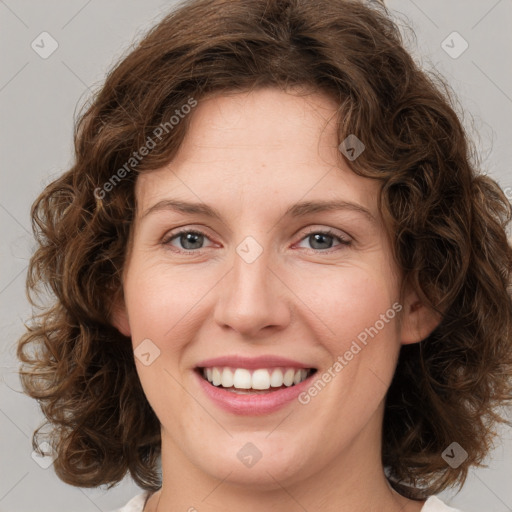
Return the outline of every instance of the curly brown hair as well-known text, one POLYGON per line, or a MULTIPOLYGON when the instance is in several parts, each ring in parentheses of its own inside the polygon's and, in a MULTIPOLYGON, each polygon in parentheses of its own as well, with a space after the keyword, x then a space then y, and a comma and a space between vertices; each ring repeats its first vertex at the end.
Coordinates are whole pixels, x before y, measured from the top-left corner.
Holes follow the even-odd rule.
MULTIPOLYGON (((46 433, 56 454, 55 469, 62 481, 79 486, 115 485, 129 471, 138 485, 147 490, 159 489, 160 424, 144 394, 137 375, 131 341, 112 326, 112 312, 122 295, 122 276, 135 208, 134 185, 139 173, 162 167, 173 158, 186 134, 192 113, 173 125, 168 121, 182 106, 212 95, 270 86, 285 89, 296 86, 328 95, 338 102, 339 142, 354 133, 367 148, 350 166, 356 174, 380 180, 381 190, 379 205, 393 241, 394 256, 406 283, 413 286, 423 303, 442 314, 442 322, 425 341, 402 347, 393 382, 388 390, 384 420, 382 458, 391 486, 410 499, 423 499, 459 482, 462 487, 471 464, 481 466, 499 422, 511 423, 496 411, 512 399, 512 306, 511 291, 512 251, 505 232, 512 216, 511 206, 498 184, 478 171, 478 156, 458 116, 453 91, 437 73, 423 71, 404 48, 403 37, 384 6, 348 0, 190 0, 170 13, 109 73, 104 84, 75 124, 75 165, 45 188, 32 207, 31 214, 38 247, 31 260, 27 280, 28 299, 36 306, 35 296, 45 288, 54 299, 33 317, 18 345, 24 391, 39 401, 51 430, 46 433), (455 440, 469 453, 467 461, 456 469, 449 467, 440 455, 455 440), (168 128, 143 159, 132 161, 134 153, 163 129, 168 128)), ((41 427, 34 433, 33 444, 42 433, 41 427)))

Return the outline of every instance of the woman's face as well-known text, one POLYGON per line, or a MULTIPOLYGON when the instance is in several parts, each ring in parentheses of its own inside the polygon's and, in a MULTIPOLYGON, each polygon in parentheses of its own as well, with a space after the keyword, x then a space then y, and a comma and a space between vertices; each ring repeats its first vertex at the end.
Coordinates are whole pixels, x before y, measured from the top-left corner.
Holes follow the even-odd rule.
POLYGON ((425 312, 412 293, 400 297, 400 282, 377 204, 379 182, 355 175, 339 155, 334 114, 337 105, 323 95, 298 96, 275 89, 263 89, 250 93, 227 95, 200 101, 192 114, 190 129, 177 156, 167 167, 139 176, 136 186, 137 207, 133 243, 124 275, 124 303, 114 320, 120 331, 132 338, 138 373, 147 398, 161 422, 164 464, 168 455, 180 468, 246 485, 269 486, 297 481, 340 464, 355 476, 359 464, 380 464, 381 425, 385 395, 393 376, 401 344, 419 341, 434 327, 419 316, 425 312))

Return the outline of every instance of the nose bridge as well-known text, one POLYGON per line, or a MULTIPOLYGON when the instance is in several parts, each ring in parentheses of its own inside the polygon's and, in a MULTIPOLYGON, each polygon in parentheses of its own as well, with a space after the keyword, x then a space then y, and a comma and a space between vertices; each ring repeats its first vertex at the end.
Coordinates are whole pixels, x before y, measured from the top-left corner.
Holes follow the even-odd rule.
POLYGON ((246 237, 235 249, 232 269, 224 279, 228 280, 222 284, 220 295, 216 308, 216 321, 223 326, 228 326, 241 333, 254 335, 260 330, 267 326, 282 327, 289 321, 289 311, 283 296, 283 286, 281 282, 274 274, 276 265, 272 265, 273 257, 269 248, 264 246, 253 237, 246 237))

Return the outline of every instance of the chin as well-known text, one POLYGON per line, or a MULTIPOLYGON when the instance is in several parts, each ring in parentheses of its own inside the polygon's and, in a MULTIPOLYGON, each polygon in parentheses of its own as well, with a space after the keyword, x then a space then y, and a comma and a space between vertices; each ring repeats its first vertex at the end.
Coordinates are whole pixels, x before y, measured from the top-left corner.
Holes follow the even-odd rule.
POLYGON ((293 441, 291 436, 281 435, 272 440, 264 437, 269 435, 268 432, 257 435, 235 435, 226 447, 212 441, 215 450, 210 454, 201 453, 193 463, 202 471, 217 479, 226 481, 234 485, 263 490, 276 490, 286 483, 296 482, 308 476, 313 470, 314 465, 303 449, 299 452, 301 444, 293 441))

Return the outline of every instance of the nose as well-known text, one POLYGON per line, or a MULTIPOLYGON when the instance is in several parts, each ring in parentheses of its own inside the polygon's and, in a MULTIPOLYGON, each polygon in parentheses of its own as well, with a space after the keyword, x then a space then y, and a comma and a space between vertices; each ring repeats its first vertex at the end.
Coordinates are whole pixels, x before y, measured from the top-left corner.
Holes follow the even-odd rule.
POLYGON ((291 316, 289 299, 290 294, 286 284, 286 277, 279 275, 278 265, 273 265, 267 251, 265 250, 255 261, 248 263, 235 252, 233 268, 227 274, 221 283, 219 296, 216 303, 214 316, 216 323, 224 329, 231 329, 245 337, 254 339, 268 336, 271 330, 282 330, 289 324, 291 316))

